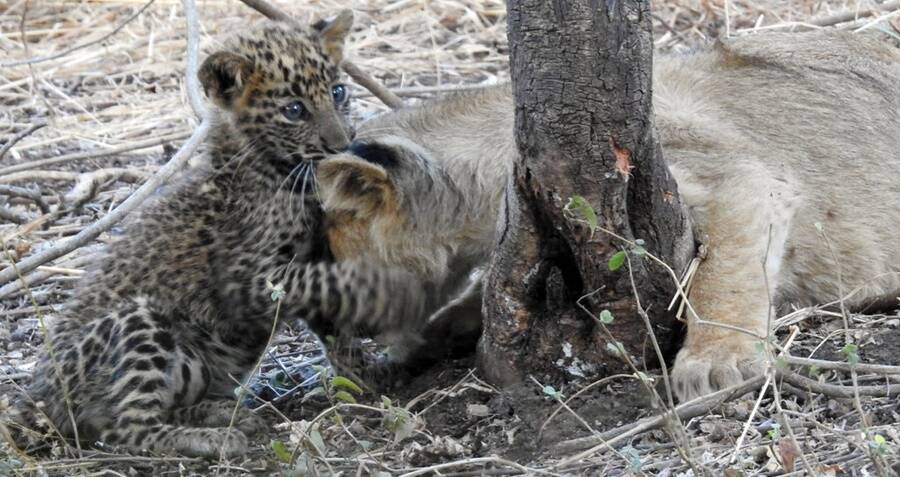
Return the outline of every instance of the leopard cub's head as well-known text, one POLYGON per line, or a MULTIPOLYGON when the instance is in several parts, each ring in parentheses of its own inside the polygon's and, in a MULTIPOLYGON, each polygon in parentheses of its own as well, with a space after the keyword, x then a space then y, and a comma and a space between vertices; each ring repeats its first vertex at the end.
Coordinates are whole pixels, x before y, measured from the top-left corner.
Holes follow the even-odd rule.
POLYGON ((363 257, 393 266, 400 265, 417 272, 419 276, 433 278, 447 269, 448 259, 455 252, 460 232, 465 233, 463 224, 468 208, 462 193, 452 178, 431 155, 427 150, 404 138, 393 136, 383 136, 375 140, 358 140, 353 142, 347 152, 328 157, 318 164, 317 175, 318 192, 326 218, 325 230, 331 252, 338 260, 363 257))
POLYGON ((223 48, 207 57, 199 71, 198 76, 207 96, 221 109, 232 127, 229 132, 241 137, 233 138, 245 149, 252 149, 255 156, 261 156, 279 172, 294 170, 301 162, 321 159, 326 154, 345 150, 354 135, 347 118, 349 108, 349 88, 341 83, 339 66, 343 58, 344 41, 351 28, 353 16, 349 10, 343 10, 332 22, 320 22, 311 28, 284 22, 268 22, 259 27, 237 34, 226 41, 223 48))

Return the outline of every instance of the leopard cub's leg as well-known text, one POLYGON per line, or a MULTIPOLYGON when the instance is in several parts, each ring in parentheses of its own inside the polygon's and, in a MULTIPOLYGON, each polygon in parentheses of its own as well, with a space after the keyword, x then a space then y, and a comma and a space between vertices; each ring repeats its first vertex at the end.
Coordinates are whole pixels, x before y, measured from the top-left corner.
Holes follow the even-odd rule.
POLYGON ((174 409, 171 414, 170 421, 174 424, 201 427, 233 427, 248 435, 256 435, 265 429, 265 422, 261 417, 242 406, 237 401, 224 399, 207 399, 193 405, 174 409))
POLYGON ((136 305, 120 310, 110 331, 108 359, 95 380, 89 398, 95 413, 104 415, 107 422, 101 429, 100 440, 108 444, 133 450, 144 449, 160 453, 176 453, 184 455, 214 457, 223 452, 227 455, 235 455, 246 450, 247 438, 240 430, 221 428, 201 428, 172 425, 170 417, 173 409, 194 404, 203 398, 210 383, 210 373, 200 347, 192 345, 187 330, 175 330, 180 324, 170 322, 167 316, 138 300, 136 305))

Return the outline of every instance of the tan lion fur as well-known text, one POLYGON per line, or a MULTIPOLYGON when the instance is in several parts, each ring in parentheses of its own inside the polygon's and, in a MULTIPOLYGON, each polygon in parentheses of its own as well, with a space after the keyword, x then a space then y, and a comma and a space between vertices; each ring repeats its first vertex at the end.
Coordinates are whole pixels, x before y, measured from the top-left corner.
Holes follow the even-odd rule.
MULTIPOLYGON (((658 58, 654 70, 655 121, 664 152, 700 235, 709 243, 709 253, 696 275, 689 301, 702 319, 765 336, 770 295, 779 308, 830 302, 853 289, 846 303, 858 308, 885 299, 894 301, 900 291, 900 57, 900 51, 871 39, 840 32, 801 34, 768 34, 727 40, 704 52, 658 58)), ((502 199, 515 156, 512 92, 506 85, 451 96, 374 119, 361 127, 357 142, 380 144, 392 151, 393 162, 378 164, 349 153, 328 158, 318 167, 320 191, 329 220, 329 238, 338 258, 360 257, 406 268, 416 273, 435 295, 432 302, 439 305, 460 291, 475 268, 485 263, 493 246, 502 199)), ((763 369, 751 335, 700 322, 691 314, 686 341, 675 362, 673 377, 679 398, 686 399, 731 385, 763 369)), ((473 297, 454 303, 458 309, 478 310, 477 286, 473 297)))

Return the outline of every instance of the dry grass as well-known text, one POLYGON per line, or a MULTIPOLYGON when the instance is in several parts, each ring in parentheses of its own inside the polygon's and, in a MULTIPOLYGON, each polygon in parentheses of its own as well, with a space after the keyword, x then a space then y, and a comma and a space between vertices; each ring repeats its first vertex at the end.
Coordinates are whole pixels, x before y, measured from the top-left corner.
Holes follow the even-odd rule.
MULTIPOLYGON (((183 85, 185 33, 181 4, 176 0, 97 0, 78 3, 47 0, 11 0, 0 3, 0 137, 6 146, 19 139, 0 156, 0 238, 11 256, 25 256, 80 231, 123 201, 144 179, 158 169, 198 123, 188 103, 183 85)), ((534 425, 501 413, 504 397, 470 373, 461 371, 457 382, 445 389, 423 389, 419 399, 400 403, 410 409, 340 406, 321 416, 316 424, 282 424, 271 436, 306 449, 287 466, 263 445, 249 453, 248 460, 210 467, 189 459, 114 456, 97 453, 79 461, 59 445, 35 460, 18 456, 20 474, 98 475, 105 466, 127 474, 130 467, 140 474, 161 464, 177 475, 180 466, 208 473, 273 472, 307 462, 323 475, 386 472, 393 474, 440 471, 445 475, 566 474, 621 472, 639 463, 644 472, 674 475, 687 469, 668 439, 656 430, 632 438, 618 453, 602 452, 573 461, 552 452, 521 452, 519 436, 541 425, 549 410, 534 425), (434 413, 461 413, 459 430, 434 413), (386 427, 383 417, 406 418, 411 426, 386 427), (414 433, 405 445, 393 445, 397 433, 414 433), (428 466, 454 461, 458 463, 437 469, 428 466), (326 449, 312 449, 319 438, 326 449), (509 456, 507 460, 490 457, 493 453, 509 456)), ((349 6, 357 16, 351 59, 409 101, 442 93, 455 85, 497 82, 508 78, 505 3, 499 0, 297 1, 275 2, 300 20, 311 20, 349 6)), ((808 461, 825 475, 839 466, 846 472, 871 464, 871 450, 859 435, 859 413, 851 401, 815 396, 786 385, 780 410, 768 396, 753 417, 748 414, 754 402, 740 399, 685 423, 695 464, 718 470, 743 468, 773 474, 785 470, 789 444, 767 435, 773 424, 788 415, 808 461), (739 449, 732 453, 745 421, 753 423, 739 449)), ((840 12, 868 12, 876 3, 869 0, 730 0, 655 0, 655 43, 661 51, 682 51, 719 36, 750 34, 755 30, 800 28, 840 12)), ((16 284, 0 283, 0 374, 5 382, 27 383, 41 339, 31 298, 16 284)), ((570 404, 578 420, 566 411, 550 424, 558 441, 584 434, 580 421, 588 420, 602 430, 617 426, 622 415, 643 416, 650 411, 634 405, 627 410, 591 413, 617 400, 632 402, 640 389, 624 377, 570 404)), ((30 291, 41 311, 51 313, 71 292, 71 287, 103 243, 120 231, 115 228, 92 243, 29 274, 30 291)), ((200 0, 203 51, 209 51, 225 34, 262 19, 236 0, 200 0)), ((803 327, 791 350, 798 356, 816 349, 819 355, 840 358, 829 314, 812 310, 800 320, 781 320, 782 325, 798 323, 803 327)), ((875 431, 886 438, 886 456, 897 455, 897 399, 865 398, 862 403, 875 431)), ((307 368, 318 352, 304 340, 282 338, 263 368, 266 373, 307 368)), ((856 316, 854 326, 858 342, 883 343, 895 334, 899 319, 888 316, 856 316)), ((837 28, 878 30, 900 40, 900 15, 895 10, 841 23, 837 28)), ((354 113, 358 120, 385 110, 378 101, 359 88, 354 113)), ((861 373, 859 385, 878 385, 887 379, 877 373, 861 373)), ((898 355, 896 342, 892 354, 872 352, 870 362, 885 362, 898 355)), ((553 411, 545 396, 533 390, 528 399, 553 411)), ((8 471, 9 458, 0 455, 0 476, 8 471)), ((829 378, 846 379, 847 373, 826 370, 829 378)), ((1 253, 0 270, 10 265, 6 253, 1 253)))

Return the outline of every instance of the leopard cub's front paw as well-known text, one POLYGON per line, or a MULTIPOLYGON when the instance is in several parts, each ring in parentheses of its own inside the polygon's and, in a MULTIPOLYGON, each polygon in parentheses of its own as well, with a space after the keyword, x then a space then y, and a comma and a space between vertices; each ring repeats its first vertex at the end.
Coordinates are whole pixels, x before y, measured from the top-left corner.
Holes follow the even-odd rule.
POLYGON ((738 384, 745 379, 764 373, 765 367, 764 356, 754 348, 755 339, 747 337, 715 340, 698 345, 682 348, 677 355, 672 374, 672 382, 678 399, 683 402, 738 384))

